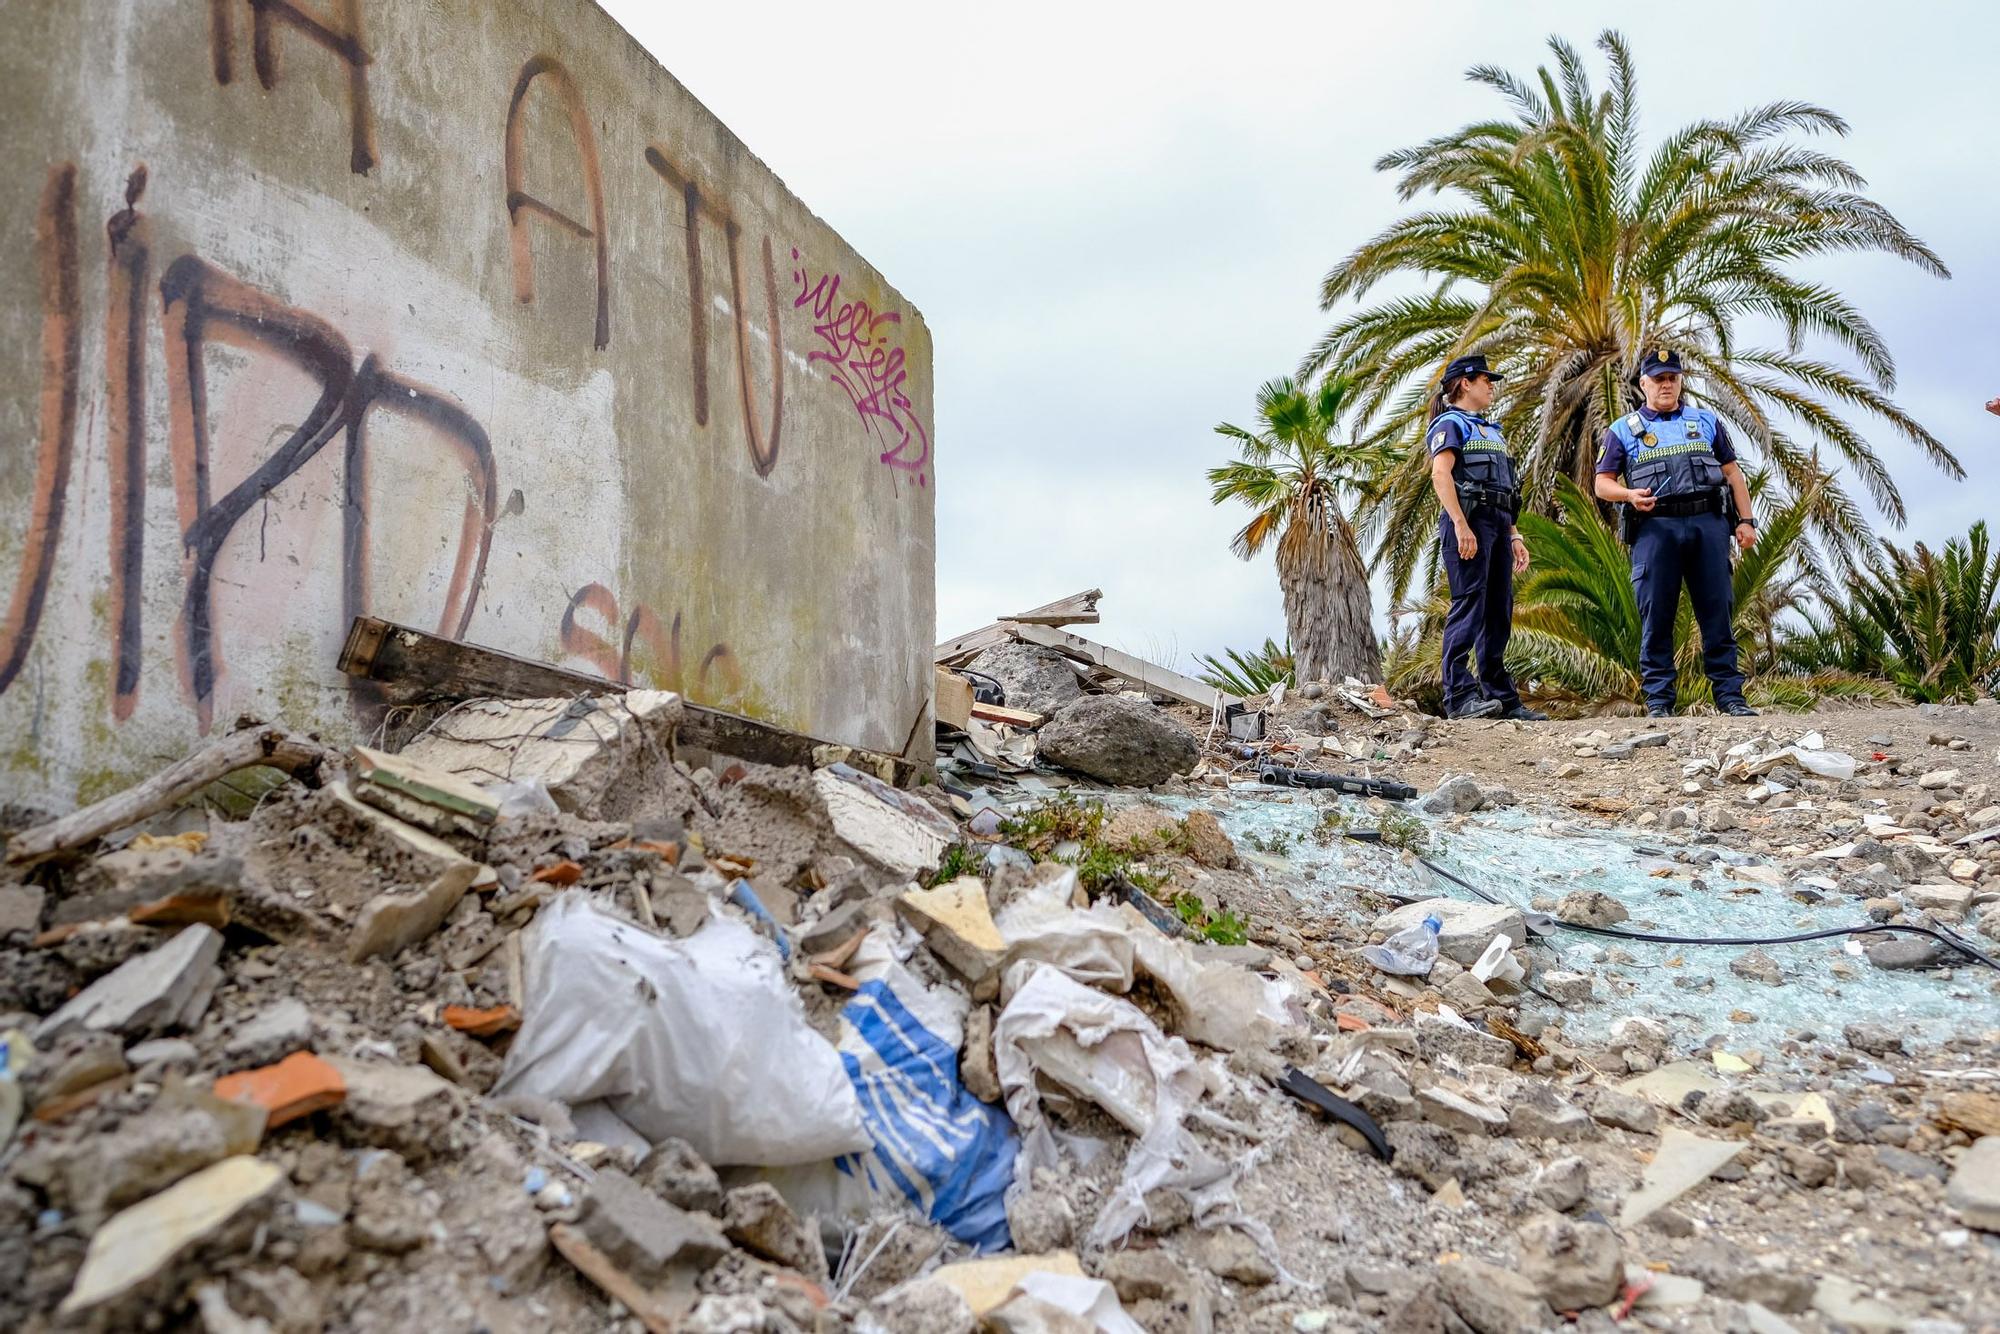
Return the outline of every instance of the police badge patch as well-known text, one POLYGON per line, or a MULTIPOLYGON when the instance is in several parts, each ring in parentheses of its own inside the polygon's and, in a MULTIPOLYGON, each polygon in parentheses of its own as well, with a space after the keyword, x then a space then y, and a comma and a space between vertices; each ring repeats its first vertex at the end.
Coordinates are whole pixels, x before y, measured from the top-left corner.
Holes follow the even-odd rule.
POLYGON ((1641 437, 1642 443, 1647 447, 1652 447, 1657 445, 1658 441, 1657 436, 1651 432, 1646 432, 1641 437))

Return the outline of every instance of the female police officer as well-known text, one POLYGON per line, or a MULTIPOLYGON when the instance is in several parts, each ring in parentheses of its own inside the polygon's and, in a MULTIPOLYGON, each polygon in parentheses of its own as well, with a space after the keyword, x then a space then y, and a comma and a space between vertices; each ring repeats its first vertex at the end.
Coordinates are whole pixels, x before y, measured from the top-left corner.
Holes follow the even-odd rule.
POLYGON ((1702 637, 1704 666, 1718 710, 1734 716, 1755 716, 1745 699, 1733 624, 1730 540, 1747 550, 1757 538, 1747 486, 1725 427, 1711 411, 1682 406, 1682 365, 1677 351, 1647 351, 1640 369, 1645 406, 1614 423, 1604 434, 1594 482, 1598 499, 1626 503, 1632 579, 1641 625, 1641 682, 1650 716, 1672 715, 1677 701, 1673 631, 1684 581, 1702 637))
POLYGON ((1489 370, 1484 356, 1471 354, 1447 365, 1439 392, 1432 402, 1427 436, 1432 482, 1443 508, 1439 532, 1451 601, 1443 632, 1443 683, 1447 715, 1456 718, 1501 717, 1539 722, 1548 716, 1522 704, 1503 662, 1511 632, 1514 575, 1528 569, 1528 550, 1513 522, 1519 508, 1519 486, 1498 427, 1481 415, 1491 407, 1500 377, 1489 370), (1467 665, 1469 653, 1476 659, 1476 669, 1467 665))

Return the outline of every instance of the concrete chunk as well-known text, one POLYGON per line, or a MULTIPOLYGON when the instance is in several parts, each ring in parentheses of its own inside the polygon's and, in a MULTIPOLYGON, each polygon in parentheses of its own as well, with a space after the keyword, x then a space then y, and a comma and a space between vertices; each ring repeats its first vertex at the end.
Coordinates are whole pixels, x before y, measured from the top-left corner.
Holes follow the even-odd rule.
POLYGON ((1978 1140, 1959 1160, 1947 1189, 1946 1202, 1968 1226, 1992 1233, 2000 1233, 2000 1136, 1987 1136, 1978 1140))
POLYGON ((386 892, 373 897, 362 907, 349 940, 348 955, 352 963, 379 955, 393 956, 434 934, 474 881, 481 867, 468 860, 463 860, 446 869, 423 888, 412 892, 386 892))
POLYGON ((103 1307, 131 1294, 276 1193, 285 1175, 280 1167, 243 1154, 220 1161, 112 1217, 92 1235, 82 1267, 57 1314, 67 1316, 103 1307))
POLYGON ((616 1169, 599 1168, 586 1197, 578 1223, 588 1240, 620 1267, 642 1282, 657 1282, 677 1266, 702 1271, 731 1251, 730 1244, 710 1217, 679 1210, 616 1169))
POLYGON ((208 926, 194 924, 146 954, 131 959, 90 985, 40 1024, 35 1031, 36 1045, 45 1047, 65 1035, 80 1031, 114 1032, 130 1040, 161 1035, 188 1015, 204 1008, 216 982, 215 967, 223 942, 221 935, 208 926))
POLYGON ((345 1089, 342 1117, 365 1143, 395 1149, 415 1161, 428 1156, 439 1136, 461 1110, 457 1088, 427 1068, 329 1057, 326 1062, 338 1074, 345 1089))
POLYGON ((503 773, 516 780, 540 778, 562 810, 602 819, 625 819, 644 805, 653 780, 672 773, 673 742, 684 709, 681 697, 673 692, 636 690, 620 695, 580 699, 478 700, 465 702, 400 753, 403 759, 477 781, 503 773))
POLYGON ((1468 967, 1475 962, 1496 935, 1507 935, 1512 949, 1524 945, 1528 936, 1522 911, 1509 906, 1437 897, 1401 907, 1375 920, 1372 930, 1385 936, 1421 924, 1425 917, 1435 915, 1440 919, 1439 949, 1442 955, 1468 967))

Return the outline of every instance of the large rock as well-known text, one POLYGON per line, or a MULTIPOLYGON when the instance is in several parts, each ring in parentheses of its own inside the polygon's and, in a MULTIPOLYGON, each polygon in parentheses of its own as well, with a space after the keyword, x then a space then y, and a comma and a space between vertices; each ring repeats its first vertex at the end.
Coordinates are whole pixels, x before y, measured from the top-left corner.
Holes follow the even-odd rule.
POLYGON ((1038 713, 1049 718, 1086 695, 1067 657, 1055 650, 1038 645, 1016 642, 987 649, 971 662, 969 670, 991 676, 1000 682, 1006 696, 1005 707, 1038 713))
POLYGON ((1428 916, 1436 915, 1440 921, 1439 953, 1467 967, 1476 962, 1495 935, 1508 935, 1511 949, 1524 945, 1528 934, 1522 911, 1510 906, 1443 898, 1437 898, 1406 905, 1378 918, 1372 926, 1375 932, 1388 935, 1420 924, 1428 916))
POLYGON ((1113 785, 1150 788, 1194 767, 1200 757, 1199 745, 1191 732, 1149 702, 1118 696, 1088 696, 1067 706, 1040 730, 1039 757, 1113 785))

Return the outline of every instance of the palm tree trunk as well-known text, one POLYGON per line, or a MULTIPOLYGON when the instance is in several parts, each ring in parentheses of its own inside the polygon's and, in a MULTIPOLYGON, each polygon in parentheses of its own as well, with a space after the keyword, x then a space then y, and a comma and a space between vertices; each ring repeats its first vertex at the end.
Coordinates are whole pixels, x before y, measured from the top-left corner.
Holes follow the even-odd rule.
POLYGON ((1365 565, 1351 529, 1343 517, 1333 516, 1333 532, 1313 532, 1311 526, 1294 522, 1280 540, 1276 560, 1298 681, 1325 680, 1337 682, 1350 675, 1368 683, 1381 680, 1381 659, 1372 624, 1372 597, 1365 565))

